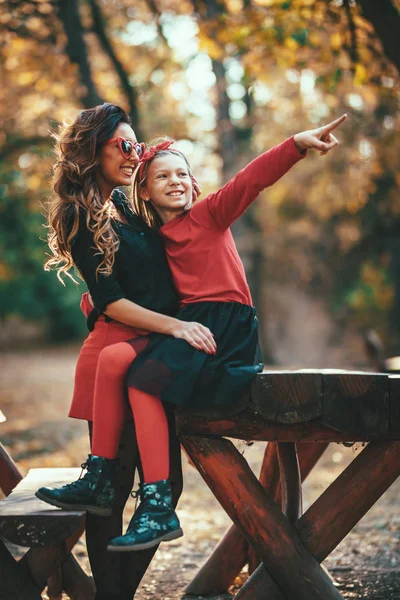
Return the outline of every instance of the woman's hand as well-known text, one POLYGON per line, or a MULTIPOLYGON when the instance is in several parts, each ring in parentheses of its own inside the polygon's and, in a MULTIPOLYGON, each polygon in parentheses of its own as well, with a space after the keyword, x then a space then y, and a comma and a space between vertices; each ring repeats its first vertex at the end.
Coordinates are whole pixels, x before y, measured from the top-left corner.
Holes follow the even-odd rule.
POLYGON ((184 339, 186 341, 195 348, 203 351, 209 354, 215 354, 217 349, 213 334, 208 328, 197 322, 178 321, 178 322, 174 329, 171 331, 171 335, 176 338, 184 339))
POLYGON ((297 147, 301 152, 310 149, 315 149, 320 151, 321 155, 326 155, 332 148, 336 147, 339 143, 335 136, 331 132, 335 129, 347 118, 347 114, 343 114, 342 116, 328 124, 317 129, 309 130, 299 133, 294 136, 294 141, 297 147))

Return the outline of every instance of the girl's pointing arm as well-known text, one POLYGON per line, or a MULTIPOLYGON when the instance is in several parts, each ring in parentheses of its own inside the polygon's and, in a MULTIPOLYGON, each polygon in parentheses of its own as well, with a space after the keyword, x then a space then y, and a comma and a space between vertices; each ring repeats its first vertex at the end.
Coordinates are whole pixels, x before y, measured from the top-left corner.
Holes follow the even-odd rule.
POLYGON ((293 165, 306 156, 306 152, 300 151, 294 141, 293 136, 253 160, 225 185, 215 193, 210 194, 205 200, 208 204, 208 209, 214 221, 219 229, 226 229, 240 216, 244 213, 247 208, 258 196, 262 190, 272 185, 282 177, 293 165))

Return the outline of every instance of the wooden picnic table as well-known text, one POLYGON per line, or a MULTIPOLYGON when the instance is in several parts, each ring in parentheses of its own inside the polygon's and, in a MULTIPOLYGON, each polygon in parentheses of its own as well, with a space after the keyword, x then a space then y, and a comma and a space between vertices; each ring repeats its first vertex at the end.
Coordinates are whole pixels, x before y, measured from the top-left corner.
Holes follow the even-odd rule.
POLYGON ((342 597, 329 576, 320 564, 397 478, 400 472, 400 375, 331 370, 303 370, 299 371, 266 371, 258 376, 250 388, 229 411, 204 411, 198 414, 180 411, 177 415, 178 436, 193 462, 213 493, 234 523, 188 587, 188 593, 203 595, 221 592, 229 587, 244 565, 248 562, 252 574, 236 596, 237 600, 338 600, 342 597), (346 469, 302 515, 302 483, 330 442, 349 443, 358 441, 368 443, 346 469), (259 479, 252 471, 241 454, 227 438, 251 441, 268 441, 259 479))
POLYGON ((92 600, 95 594, 93 581, 83 571, 71 553, 73 547, 83 533, 85 521, 85 511, 62 511, 54 507, 47 506, 35 497, 35 491, 43 485, 60 485, 77 479, 82 470, 74 468, 59 469, 43 468, 31 469, 25 478, 0 443, 0 488, 6 497, 0 503, 0 600, 41 600, 41 591, 46 587, 50 598, 60 598, 64 589, 72 600, 92 600), (13 545, 28 549, 21 559, 15 560, 9 549, 13 545))

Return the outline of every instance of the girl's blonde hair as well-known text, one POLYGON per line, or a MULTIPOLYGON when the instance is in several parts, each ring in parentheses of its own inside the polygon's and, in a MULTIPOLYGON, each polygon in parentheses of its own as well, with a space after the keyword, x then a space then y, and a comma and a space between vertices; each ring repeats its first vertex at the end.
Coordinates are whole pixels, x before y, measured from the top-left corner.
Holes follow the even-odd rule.
POLYGON ((48 243, 51 253, 45 262, 44 270, 56 269, 58 278, 63 282, 62 275, 66 275, 75 281, 69 271, 74 265, 71 253, 71 246, 79 228, 81 219, 85 219, 85 225, 93 235, 94 248, 102 258, 95 274, 111 275, 115 259, 115 254, 119 247, 119 238, 111 222, 113 205, 110 200, 102 198, 96 182, 96 169, 98 165, 98 154, 104 143, 111 139, 120 122, 130 124, 129 116, 117 105, 105 103, 93 108, 82 111, 72 124, 63 124, 55 136, 55 152, 57 160, 53 168, 52 186, 54 193, 47 207, 48 235, 48 243))
MULTIPOLYGON (((168 148, 155 153, 153 157, 146 161, 142 169, 136 171, 135 177, 133 182, 132 197, 134 209, 134 212, 138 215, 153 229, 158 229, 163 224, 157 212, 151 202, 152 201, 142 199, 141 193, 146 185, 149 167, 153 160, 165 155, 175 155, 183 158, 187 166, 189 176, 192 177, 192 172, 191 167, 186 157, 183 153, 176 149, 168 148)), ((148 144, 146 148, 149 148, 169 138, 158 138, 148 144)))

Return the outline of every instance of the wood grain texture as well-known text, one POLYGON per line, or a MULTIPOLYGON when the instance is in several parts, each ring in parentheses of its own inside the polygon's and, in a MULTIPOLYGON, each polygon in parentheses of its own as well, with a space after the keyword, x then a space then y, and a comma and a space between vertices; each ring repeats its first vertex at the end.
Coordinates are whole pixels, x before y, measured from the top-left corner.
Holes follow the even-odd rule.
POLYGON ((264 563, 266 567, 287 597, 299 600, 339 600, 341 596, 315 559, 307 550, 286 517, 282 513, 279 508, 264 490, 246 462, 230 441, 221 439, 213 439, 197 436, 188 437, 184 436, 182 443, 208 485, 225 510, 254 547, 264 563))
MULTIPOLYGON (((211 595, 221 593, 227 590, 239 574, 244 565, 249 561, 249 572, 253 572, 261 562, 256 552, 249 545, 236 525, 232 525, 227 531, 214 550, 186 589, 187 593, 199 595, 211 595)), ((260 483, 280 505, 280 474, 277 456, 277 448, 275 443, 268 443, 266 447, 259 477, 260 483)), ((326 449, 327 444, 311 444, 303 443, 298 445, 297 449, 302 481, 304 481, 326 449)))
POLYGON ((279 371, 275 372, 265 372, 258 375, 252 385, 251 396, 256 412, 264 418, 277 423, 300 423, 309 421, 322 415, 322 375, 318 372, 311 373, 307 372, 299 372, 279 371))
MULTIPOLYGON (((301 538, 319 562, 323 561, 390 486, 400 474, 400 442, 380 442, 369 444, 327 489, 295 524, 301 538)), ((275 600, 286 600, 278 587, 264 567, 260 565, 237 594, 237 600, 263 600, 267 598, 275 600)))
POLYGON ((292 523, 296 522, 300 517, 302 513, 302 491, 300 470, 295 443, 279 442, 277 443, 280 471, 280 479, 282 499, 281 501, 282 511, 292 523))
MULTIPOLYGON (((185 590, 188 594, 203 595, 212 595, 221 593, 227 590, 250 558, 259 564, 259 559, 249 555, 249 545, 241 532, 234 524, 226 532, 209 557, 201 567, 185 590)), ((274 497, 278 490, 280 478, 276 444, 268 443, 265 450, 259 478, 264 488, 274 497)))
POLYGON ((15 544, 32 548, 41 546, 56 545, 63 542, 81 528, 86 514, 82 511, 64 511, 50 506, 36 498, 34 494, 37 489, 43 485, 61 485, 74 480, 80 475, 80 469, 32 469, 24 479, 17 485, 9 496, 0 502, 0 534, 15 544))
POLYGON ((223 418, 219 420, 210 420, 181 413, 177 415, 177 428, 179 436, 188 435, 198 435, 221 436, 244 440, 254 441, 314 442, 318 443, 367 441, 389 440, 400 440, 400 423, 393 423, 393 426, 386 431, 360 431, 360 427, 355 423, 356 431, 339 431, 320 423, 318 420, 303 423, 287 425, 274 423, 263 419, 259 416, 247 410, 237 417, 223 418))
POLYGON ((347 374, 331 374, 323 376, 323 412, 322 423, 341 432, 345 432, 349 435, 354 434, 370 435, 385 434, 389 432, 389 376, 382 374, 347 374))

